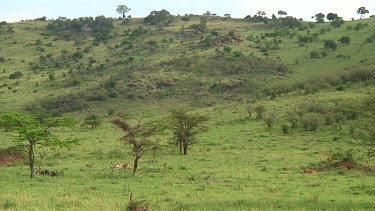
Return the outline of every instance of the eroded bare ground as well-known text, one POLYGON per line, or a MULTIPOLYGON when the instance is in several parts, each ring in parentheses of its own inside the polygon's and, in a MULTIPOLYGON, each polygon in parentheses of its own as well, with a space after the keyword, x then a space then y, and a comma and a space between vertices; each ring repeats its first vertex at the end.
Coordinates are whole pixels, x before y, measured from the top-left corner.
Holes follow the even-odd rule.
POLYGON ((14 162, 20 161, 24 161, 25 160, 21 153, 17 152, 2 151, 1 153, 0 151, 0 166, 6 166, 14 162))

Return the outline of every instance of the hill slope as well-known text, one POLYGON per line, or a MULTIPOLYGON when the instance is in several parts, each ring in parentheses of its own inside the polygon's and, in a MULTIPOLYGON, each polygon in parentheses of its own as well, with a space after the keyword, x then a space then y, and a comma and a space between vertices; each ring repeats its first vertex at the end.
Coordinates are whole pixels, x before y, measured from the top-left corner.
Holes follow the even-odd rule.
MULTIPOLYGON (((40 118, 48 116, 74 116, 80 127, 51 130, 61 138, 79 138, 81 144, 71 149, 37 148, 37 166, 43 169, 64 171, 64 176, 56 177, 40 176, 28 181, 28 163, 16 162, 0 168, 1 180, 0 206, 4 209, 29 210, 64 210, 81 209, 123 210, 129 207, 128 199, 133 192, 137 205, 156 210, 258 210, 281 209, 294 210, 309 209, 373 209, 375 198, 373 188, 375 184, 374 136, 375 74, 375 18, 346 22, 339 28, 332 27, 330 23, 318 24, 303 22, 291 29, 282 18, 268 22, 203 16, 189 16, 189 21, 182 21, 179 16, 171 26, 163 27, 144 24, 142 19, 132 19, 130 24, 125 24, 122 20, 82 18, 77 20, 31 21, 0 25, 0 114, 8 112, 27 112, 40 118), (206 131, 197 136, 197 143, 191 146, 187 156, 179 155, 174 145, 170 145, 171 134, 167 131, 150 139, 158 145, 156 153, 146 153, 140 161, 138 174, 135 178, 129 171, 120 171, 109 169, 116 163, 131 162, 134 158, 130 146, 122 142, 123 133, 110 122, 119 117, 133 123, 156 121, 168 117, 171 111, 178 108, 209 117, 206 131), (84 119, 97 115, 102 122, 95 130, 84 124, 84 119), (338 44, 335 50, 324 47, 327 39, 338 44), (350 37, 350 44, 341 44, 338 40, 345 36, 350 37)), ((19 134, 1 131, 0 155, 12 153, 19 134)), ((24 153, 23 149, 14 154, 24 153)))

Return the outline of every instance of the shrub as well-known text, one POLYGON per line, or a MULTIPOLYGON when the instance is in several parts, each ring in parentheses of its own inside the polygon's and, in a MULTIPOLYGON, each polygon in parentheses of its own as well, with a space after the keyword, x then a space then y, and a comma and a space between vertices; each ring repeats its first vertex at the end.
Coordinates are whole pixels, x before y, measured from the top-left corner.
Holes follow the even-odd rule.
POLYGON ((341 27, 341 25, 343 25, 345 23, 343 19, 341 18, 343 17, 339 17, 337 18, 331 22, 331 25, 337 28, 341 27))
POLYGON ((272 128, 275 121, 275 114, 273 113, 271 113, 267 115, 264 119, 264 120, 270 130, 272 128))
POLYGON ((281 127, 284 135, 290 134, 289 133, 289 126, 285 124, 284 123, 281 127))
POLYGON ((181 20, 185 22, 191 21, 190 20, 189 16, 185 15, 187 16, 182 17, 181 20))
POLYGON ((375 34, 373 34, 373 35, 367 38, 366 41, 366 42, 371 43, 375 41, 375 34))
POLYGON ((10 73, 9 79, 17 79, 23 76, 23 73, 19 71, 17 71, 15 72, 11 74, 10 73))
POLYGON ((105 93, 101 91, 96 91, 94 92, 93 92, 90 94, 86 96, 86 100, 89 101, 103 101, 107 100, 107 97, 105 93))
POLYGON ((324 47, 327 49, 332 49, 334 52, 337 48, 337 45, 335 41, 331 40, 326 40, 324 43, 324 47))
POLYGON ((287 121, 291 124, 291 128, 297 128, 298 121, 298 117, 297 112, 294 112, 288 111, 286 115, 286 117, 287 121))
POLYGON ((311 43, 313 41, 313 37, 309 35, 303 35, 305 36, 300 36, 298 37, 298 41, 304 43, 311 43))
POLYGON ((320 57, 320 53, 316 51, 312 51, 311 53, 310 51, 310 58, 319 58, 320 57))
POLYGON ((357 32, 365 27, 363 25, 362 23, 358 23, 354 28, 357 32))
POLYGON ((83 57, 83 53, 79 51, 78 51, 74 53, 73 52, 72 59, 77 60, 84 58, 83 57))
POLYGON ((5 58, 1 56, 0 57, 0 62, 5 62, 5 58))
POLYGON ((238 50, 233 52, 234 57, 241 57, 243 55, 241 51, 238 50))
POLYGON ((258 105, 255 109, 256 114, 256 118, 261 119, 265 118, 264 117, 264 114, 266 110, 264 106, 262 105, 258 105))
POLYGON ((229 46, 225 46, 223 49, 225 52, 230 53, 232 50, 233 49, 229 46))
POLYGON ((322 119, 321 115, 320 115, 316 113, 306 113, 308 114, 304 114, 301 118, 301 122, 305 130, 316 131, 319 127, 321 123, 322 119))
POLYGON ((351 38, 348 36, 344 36, 342 37, 338 40, 341 44, 345 44, 349 45, 350 44, 351 38))

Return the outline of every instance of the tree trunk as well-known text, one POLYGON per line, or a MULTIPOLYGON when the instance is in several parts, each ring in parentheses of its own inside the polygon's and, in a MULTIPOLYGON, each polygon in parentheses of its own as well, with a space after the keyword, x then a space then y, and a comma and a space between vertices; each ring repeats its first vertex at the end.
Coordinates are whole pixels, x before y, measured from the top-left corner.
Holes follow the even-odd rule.
POLYGON ((137 155, 136 156, 134 162, 133 174, 135 177, 138 165, 138 160, 142 157, 137 155))
POLYGON ((182 144, 183 146, 182 141, 179 141, 180 154, 182 154, 182 149, 183 147, 182 148, 182 144))
POLYGON ((33 178, 34 176, 34 145, 33 141, 29 141, 29 160, 30 174, 30 178, 33 178))
POLYGON ((183 143, 183 147, 184 155, 187 155, 188 149, 188 143, 186 139, 183 143))

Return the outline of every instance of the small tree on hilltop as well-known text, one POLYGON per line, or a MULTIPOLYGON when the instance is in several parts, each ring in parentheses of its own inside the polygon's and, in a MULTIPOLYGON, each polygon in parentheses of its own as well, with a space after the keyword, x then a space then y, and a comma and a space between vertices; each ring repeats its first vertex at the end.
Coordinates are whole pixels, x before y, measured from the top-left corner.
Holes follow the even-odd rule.
POLYGON ((331 24, 333 26, 337 28, 341 27, 341 24, 342 26, 345 22, 342 17, 338 17, 332 21, 331 24))
POLYGON ((0 127, 4 127, 7 131, 11 131, 17 133, 17 143, 23 146, 27 146, 28 150, 28 154, 30 171, 30 177, 33 178, 35 173, 34 171, 35 157, 35 147, 38 145, 44 147, 52 146, 69 147, 78 143, 77 139, 69 139, 64 141, 60 139, 52 133, 51 128, 59 126, 72 126, 74 122, 72 118, 62 118, 42 121, 46 124, 43 124, 39 121, 26 114, 13 113, 15 114, 5 114, 0 117, 0 127), (27 145, 22 144, 27 141, 27 145))
POLYGON ((162 127, 158 124, 151 123, 147 124, 141 124, 141 119, 136 126, 132 126, 128 123, 119 119, 116 119, 111 122, 127 133, 121 139, 133 146, 132 147, 132 151, 135 157, 134 159, 133 174, 135 177, 138 166, 138 161, 141 159, 145 152, 152 150, 156 150, 156 144, 150 141, 149 137, 157 132, 162 127))
POLYGON ((129 8, 125 5, 119 5, 116 10, 118 13, 122 14, 123 19, 126 19, 126 13, 127 13, 132 9, 130 8, 129 8))
POLYGON ((317 23, 324 23, 324 21, 325 15, 323 13, 319 13, 314 16, 316 19, 317 23))
POLYGON ((329 13, 328 15, 327 13, 326 19, 330 21, 331 22, 335 20, 337 17, 338 19, 338 15, 334 13, 329 13))
POLYGON ((152 11, 148 16, 144 18, 144 21, 146 24, 164 26, 169 26, 173 23, 174 19, 174 18, 170 13, 170 12, 164 9, 160 11, 152 11))
POLYGON ((369 13, 369 9, 368 11, 365 7, 361 7, 359 8, 358 8, 357 12, 360 16, 360 19, 362 19, 365 15, 369 13))
POLYGON ((286 14, 288 13, 282 10, 279 10, 278 13, 280 16, 281 17, 284 15, 288 15, 286 14))
POLYGON ((208 117, 190 114, 188 114, 184 111, 179 110, 175 110, 171 112, 170 121, 170 125, 173 132, 173 138, 174 142, 179 148, 181 153, 183 152, 184 155, 187 155, 188 151, 188 147, 195 142, 195 136, 200 133, 206 130, 206 127, 202 125, 204 122, 208 121, 208 117))

